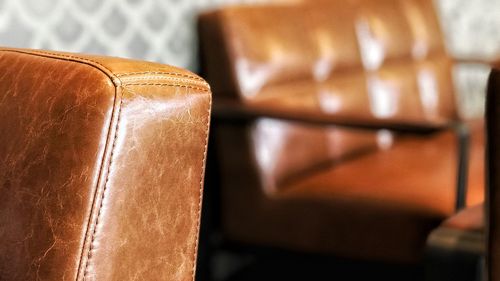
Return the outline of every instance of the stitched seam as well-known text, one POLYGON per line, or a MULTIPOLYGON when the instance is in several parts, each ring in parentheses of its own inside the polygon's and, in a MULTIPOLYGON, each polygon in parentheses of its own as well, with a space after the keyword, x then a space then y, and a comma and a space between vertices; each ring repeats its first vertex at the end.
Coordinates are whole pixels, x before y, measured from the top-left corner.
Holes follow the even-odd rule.
POLYGON ((202 78, 191 75, 184 74, 173 72, 152 71, 145 71, 143 72, 136 72, 120 73, 114 74, 118 77, 128 76, 146 74, 154 74, 169 75, 178 76, 186 78, 188 78, 200 81, 204 81, 202 78))
MULTIPOLYGON (((90 59, 83 58, 78 56, 54 53, 40 50, 33 50, 27 51, 20 49, 19 50, 13 49, 0 49, 0 51, 9 52, 14 52, 28 54, 37 56, 41 56, 46 55, 61 59, 65 58, 73 60, 82 63, 95 64, 101 67, 104 71, 107 76, 110 77, 111 81, 117 86, 121 85, 123 82, 118 78, 124 76, 138 74, 146 74, 150 73, 167 74, 178 76, 185 77, 205 82, 203 79, 195 76, 172 72, 135 72, 115 74, 109 69, 102 64, 97 61, 90 59)), ((196 87, 188 85, 173 84, 153 83, 127 83, 124 85, 141 85, 164 86, 181 87, 190 88, 206 92, 209 90, 202 87, 196 87)))
POLYGON ((107 71, 111 73, 114 73, 106 67, 100 63, 94 60, 80 57, 78 56, 62 54, 58 54, 45 51, 41 51, 37 50, 32 52, 37 53, 38 53, 50 55, 58 57, 63 57, 73 59, 81 60, 86 62, 90 62, 96 64, 100 66, 107 71))
MULTIPOLYGON (((80 258, 77 270, 76 280, 79 280, 79 276, 81 275, 82 261, 85 255, 85 248, 89 234, 89 230, 91 229, 93 210, 95 201, 96 201, 97 191, 99 187, 99 183, 98 182, 96 188, 95 186, 95 191, 92 202, 91 209, 87 221, 87 225, 85 231, 85 235, 83 243, 81 250, 80 258)), ((109 124, 108 131, 106 138, 105 147, 108 147, 108 145, 111 139, 110 134, 112 133, 113 117, 116 111, 116 100, 118 96, 118 88, 114 87, 115 92, 112 111, 111 120, 109 124)), ((102 167, 103 167, 107 152, 107 148, 105 148, 102 158, 102 162, 100 166, 98 178, 101 178, 102 172, 103 174, 102 167)))
POLYGON ((193 89, 198 90, 205 92, 209 92, 210 91, 206 88, 199 87, 188 85, 176 84, 158 83, 124 83, 123 86, 155 86, 174 87, 180 87, 193 89))
MULTIPOLYGON (((86 63, 91 65, 94 64, 100 66, 105 74, 110 78, 113 83, 116 82, 114 78, 117 78, 111 70, 106 67, 102 64, 94 60, 84 58, 72 55, 60 54, 45 51, 39 50, 26 50, 18 49, 20 50, 12 49, 0 49, 0 51, 9 52, 14 52, 32 55, 37 56, 49 56, 52 58, 62 59, 65 58, 74 61, 82 63, 86 63)), ((119 78, 117 82, 120 82, 119 78)))
MULTIPOLYGON (((95 222, 94 227, 90 241, 88 253, 83 275, 83 280, 86 279, 90 262, 92 256, 93 246, 95 238, 99 224, 99 221, 104 200, 106 191, 108 187, 109 178, 113 161, 114 151, 118 137, 118 133, 121 116, 123 100, 123 97, 120 97, 120 102, 118 107, 117 118, 114 135, 110 155, 110 159, 108 165, 105 183, 104 182, 104 186, 100 200, 99 206, 97 212, 97 216, 95 222)), ((122 94, 123 96, 123 89, 122 94)))
MULTIPOLYGON (((167 81, 170 83, 178 84, 193 85, 206 88, 209 88, 208 84, 204 81, 200 80, 195 80, 183 77, 164 76, 158 75, 144 75, 140 76, 129 76, 123 77, 122 75, 123 79, 127 82, 123 82, 126 84, 131 83, 146 83, 143 81, 148 81, 151 83, 156 80, 160 80, 167 81), (129 77, 133 77, 134 78, 129 78, 129 77)), ((160 83, 162 82, 157 82, 160 83)))
POLYGON ((205 143, 203 156, 202 161, 200 180, 200 184, 198 201, 197 220, 197 224, 196 228, 198 232, 195 243, 194 252, 192 258, 193 267, 192 268, 192 280, 195 280, 196 262, 198 249, 199 237, 199 233, 201 222, 202 197, 203 195, 203 183, 206 160, 208 143, 209 130, 210 126, 210 119, 212 104, 212 98, 209 93, 209 104, 207 120, 206 128, 205 133, 205 143))
POLYGON ((160 80, 160 79, 165 80, 175 81, 186 82, 196 84, 205 84, 205 83, 199 80, 195 80, 188 78, 176 76, 156 75, 142 75, 138 76, 120 76, 130 81, 151 80, 155 79, 160 80), (129 77, 133 77, 134 78, 129 78, 129 77))
MULTIPOLYGON (((78 56, 62 54, 39 50, 30 50, 30 51, 19 49, 20 50, 12 49, 0 49, 0 51, 9 52, 14 52, 28 54, 37 56, 41 56, 45 55, 50 56, 61 59, 65 58, 82 63, 95 64, 101 67, 102 69, 115 85, 116 86, 122 85, 123 82, 118 78, 121 77, 137 74, 147 74, 151 73, 166 74, 177 76, 185 77, 199 81, 202 81, 206 83, 202 78, 190 75, 172 72, 162 72, 160 71, 156 72, 152 71, 136 72, 122 73, 116 74, 109 69, 105 66, 97 61, 90 59, 83 58, 78 56)), ((195 87, 187 85, 170 84, 156 83, 128 83, 127 85, 145 85, 162 86, 183 87, 190 88, 206 92, 208 89, 200 87, 195 87)))

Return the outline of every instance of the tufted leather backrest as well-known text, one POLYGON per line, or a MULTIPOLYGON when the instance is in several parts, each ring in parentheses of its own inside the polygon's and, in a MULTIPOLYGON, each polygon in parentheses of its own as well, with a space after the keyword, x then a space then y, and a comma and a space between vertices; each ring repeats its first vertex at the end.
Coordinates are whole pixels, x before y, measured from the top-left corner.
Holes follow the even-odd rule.
POLYGON ((214 92, 228 95, 250 104, 284 106, 296 111, 309 110, 338 115, 362 115, 367 118, 433 122, 457 118, 451 79, 451 63, 445 51, 438 21, 434 11, 432 0, 382 0, 378 1, 362 0, 337 0, 305 5, 239 6, 222 9, 202 16, 200 27, 206 55, 206 74, 209 81, 213 81, 214 92), (227 67, 221 70, 220 65, 227 67))
MULTIPOLYGON (((387 120, 401 122, 438 123, 457 119, 451 72, 451 61, 445 51, 442 36, 432 0, 334 0, 330 1, 311 1, 307 4, 296 4, 228 7, 202 15, 199 24, 204 74, 212 86, 215 99, 232 99, 247 105, 273 110, 278 109, 292 112, 298 116, 311 112, 360 120, 387 120)), ((306 171, 350 154, 392 143, 392 136, 386 132, 375 134, 348 132, 334 128, 320 129, 306 129, 289 122, 258 120, 247 130, 252 139, 250 143, 263 182, 269 184, 271 189, 301 171, 306 171), (313 148, 308 142, 315 143, 313 148)))
POLYGON ((208 130, 210 93, 207 83, 187 71, 165 65, 113 58, 20 49, 0 49, 0 280, 193 280, 200 213, 201 192, 208 130))

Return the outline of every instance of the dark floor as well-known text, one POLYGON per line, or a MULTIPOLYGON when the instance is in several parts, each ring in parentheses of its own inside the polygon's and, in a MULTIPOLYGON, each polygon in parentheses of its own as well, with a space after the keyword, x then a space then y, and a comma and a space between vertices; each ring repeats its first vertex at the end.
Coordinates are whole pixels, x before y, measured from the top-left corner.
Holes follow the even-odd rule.
MULTIPOLYGON (((223 242, 220 234, 221 225, 220 221, 221 213, 219 209, 221 205, 219 193, 216 187, 220 186, 216 176, 218 172, 213 170, 217 165, 207 163, 207 187, 204 191, 204 197, 196 279, 198 281, 223 281, 298 280, 315 281, 330 280, 341 281, 345 280, 352 281, 382 280, 387 281, 469 281, 482 280, 476 276, 477 263, 474 259, 454 260, 447 257, 435 256, 436 260, 429 263, 429 259, 417 265, 393 264, 343 259, 330 256, 305 254, 301 253, 282 251, 275 249, 257 249, 253 247, 238 248, 223 242)), ((213 160, 214 151, 209 152, 208 162, 213 160)))
MULTIPOLYGON (((334 280, 364 281, 369 280, 399 281, 403 280, 408 281, 424 281, 424 270, 422 266, 412 265, 388 264, 372 262, 355 261, 315 255, 309 255, 283 252, 279 253, 237 254, 226 251, 217 254, 215 259, 212 260, 210 268, 211 273, 204 272, 200 267, 197 277, 197 281, 223 281, 288 280, 305 280, 309 281, 334 280), (211 274, 212 279, 206 277, 211 274)), ((202 264, 199 265, 203 268, 202 264)))
POLYGON ((217 250, 212 256, 202 247, 198 260, 197 281, 243 281, 266 280, 302 280, 313 281, 332 280, 341 281, 345 280, 352 281, 380 280, 389 281, 484 281, 484 257, 455 252, 427 251, 421 264, 414 265, 351 260, 316 254, 308 254, 265 248, 232 246, 217 250))

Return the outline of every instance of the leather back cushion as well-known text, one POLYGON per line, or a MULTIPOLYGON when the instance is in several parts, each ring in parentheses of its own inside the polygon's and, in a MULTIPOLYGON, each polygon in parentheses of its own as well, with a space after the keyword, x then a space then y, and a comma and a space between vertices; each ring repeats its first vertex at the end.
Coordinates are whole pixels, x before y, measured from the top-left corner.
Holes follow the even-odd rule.
MULTIPOLYGON (((290 111, 298 115, 305 112, 312 112, 365 120, 385 120, 428 123, 448 121, 457 118, 451 75, 451 62, 445 51, 438 21, 434 11, 432 0, 334 0, 330 1, 314 1, 309 4, 298 4, 230 7, 203 15, 200 19, 200 32, 205 74, 213 89, 215 98, 225 98, 236 99, 251 106, 290 111)), ((272 189, 286 181, 326 163, 332 163, 353 152, 372 148, 377 145, 378 137, 376 133, 347 132, 341 129, 307 128, 286 122, 259 120, 249 129, 257 166, 266 189, 272 189), (331 134, 338 140, 351 140, 349 145, 341 145, 332 140, 331 134), (330 153, 334 145, 338 152, 330 153)))
POLYGON ((361 114, 372 118, 427 122, 439 121, 456 118, 455 104, 450 73, 451 63, 445 51, 439 25, 431 0, 379 0, 337 0, 311 4, 240 7, 228 8, 202 16, 200 25, 205 53, 207 76, 215 92, 220 94, 237 93, 243 102, 259 105, 290 106, 290 109, 320 111, 327 114, 352 115, 361 114))

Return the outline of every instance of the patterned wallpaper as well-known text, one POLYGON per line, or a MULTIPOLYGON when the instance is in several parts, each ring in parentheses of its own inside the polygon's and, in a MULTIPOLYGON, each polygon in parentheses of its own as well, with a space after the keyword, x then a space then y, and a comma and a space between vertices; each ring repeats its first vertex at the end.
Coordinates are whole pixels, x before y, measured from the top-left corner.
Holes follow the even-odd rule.
POLYGON ((500 57, 500 0, 434 0, 437 5, 444 31, 450 48, 454 54, 467 57, 476 57, 487 58, 500 57))
POLYGON ((0 0, 0 45, 61 50, 68 51, 104 54, 163 62, 192 69, 196 68, 195 43, 195 16, 198 11, 222 4, 233 3, 252 2, 249 0, 0 0))
MULTIPOLYGON (((447 41, 449 49, 454 56, 465 58, 476 58, 489 59, 500 58, 500 0, 435 0, 447 41)), ((487 79, 490 68, 483 65, 461 65, 456 68, 454 73, 455 77, 457 92, 459 97, 461 111, 464 117, 478 117, 482 116, 484 112, 485 94, 487 79)))
MULTIPOLYGON (((274 0, 0 0, 0 45, 94 53, 143 59, 167 63, 191 69, 196 71, 197 67, 195 26, 195 16, 199 11, 225 4, 263 2, 268 2, 274 0)), ((500 0, 435 0, 440 13, 449 48, 453 54, 460 56, 490 58, 500 55, 500 0)), ((456 76, 461 78, 459 85, 462 104, 467 115, 481 115, 484 86, 488 70, 477 66, 458 69, 456 76)))

